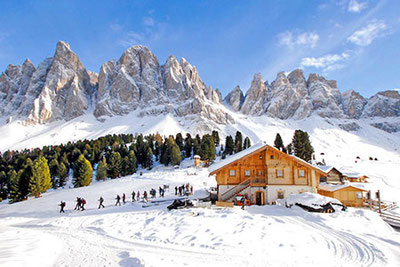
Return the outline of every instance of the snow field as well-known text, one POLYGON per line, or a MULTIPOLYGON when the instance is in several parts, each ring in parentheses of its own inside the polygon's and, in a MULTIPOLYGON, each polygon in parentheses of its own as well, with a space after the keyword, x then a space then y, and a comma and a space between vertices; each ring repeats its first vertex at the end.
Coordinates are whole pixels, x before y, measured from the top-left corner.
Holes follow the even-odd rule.
POLYGON ((186 175, 195 172, 194 168, 177 169, 158 166, 152 171, 144 171, 142 176, 134 175, 104 182, 94 182, 90 187, 54 190, 44 194, 39 198, 10 205, 0 202, 0 239, 8 242, 0 242, 0 262, 2 266, 24 266, 28 261, 30 266, 210 266, 274 266, 278 265, 291 266, 319 265, 330 266, 398 266, 400 262, 400 233, 394 231, 374 213, 370 211, 349 208, 348 211, 331 214, 316 214, 308 213, 297 207, 290 209, 280 206, 247 207, 243 212, 238 206, 231 209, 218 208, 206 209, 197 208, 167 211, 166 207, 175 198, 173 187, 188 182, 194 186, 196 198, 204 195, 203 187, 215 186, 215 178, 209 177, 206 169, 197 171, 197 175, 186 175), (133 190, 142 192, 168 183, 171 189, 166 194, 167 202, 142 208, 142 203, 132 203, 130 194, 133 190), (86 211, 74 211, 74 200, 79 195, 87 200, 86 211), (127 194, 128 204, 114 207, 116 194, 127 194), (67 201, 66 214, 58 214, 60 200, 67 201), (97 200, 101 194, 105 199, 105 209, 97 209, 97 200))

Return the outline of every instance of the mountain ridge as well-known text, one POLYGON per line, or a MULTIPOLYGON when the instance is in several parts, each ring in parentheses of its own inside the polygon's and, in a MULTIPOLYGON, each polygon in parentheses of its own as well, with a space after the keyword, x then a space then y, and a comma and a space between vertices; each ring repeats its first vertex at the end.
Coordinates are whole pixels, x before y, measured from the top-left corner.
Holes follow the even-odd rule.
POLYGON ((183 58, 179 61, 171 54, 164 64, 160 64, 157 58, 147 47, 139 45, 128 48, 118 60, 111 60, 103 64, 98 74, 86 69, 79 58, 71 49, 69 43, 58 41, 54 57, 45 59, 36 68, 28 58, 22 65, 10 65, 0 76, 0 117, 7 117, 7 121, 11 121, 15 118, 21 120, 26 124, 44 124, 60 120, 70 121, 91 111, 98 120, 103 121, 109 117, 126 115, 134 111, 140 111, 137 115, 143 117, 151 115, 169 114, 183 118, 189 117, 203 129, 211 129, 217 125, 235 124, 231 115, 224 110, 227 107, 238 113, 250 116, 266 116, 284 120, 289 119, 302 120, 314 114, 324 118, 356 119, 377 117, 389 119, 383 124, 376 124, 375 127, 389 129, 395 132, 400 130, 398 125, 393 126, 390 117, 400 117, 400 94, 395 91, 382 91, 369 98, 365 98, 353 90, 341 93, 335 80, 328 80, 316 73, 311 73, 306 80, 302 69, 295 69, 287 75, 280 71, 272 83, 264 82, 261 73, 256 73, 246 94, 237 86, 223 99, 219 90, 206 85, 202 80, 196 68, 183 58))

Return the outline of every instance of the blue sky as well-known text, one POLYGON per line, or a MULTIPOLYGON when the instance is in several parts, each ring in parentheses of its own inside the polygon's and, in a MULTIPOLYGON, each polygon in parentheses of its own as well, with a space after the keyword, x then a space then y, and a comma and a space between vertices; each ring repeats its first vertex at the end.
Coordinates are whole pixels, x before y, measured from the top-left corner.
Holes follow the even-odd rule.
POLYGON ((36 65, 46 58, 53 55, 57 40, 63 40, 70 43, 72 49, 81 59, 87 69, 98 72, 102 63, 112 59, 118 59, 128 47, 138 44, 149 46, 162 65, 170 54, 185 58, 197 68, 204 82, 214 88, 219 88, 224 96, 238 84, 246 93, 254 73, 260 72, 265 80, 273 81, 279 71, 288 72, 296 68, 303 68, 306 74, 315 72, 336 80, 341 91, 354 89, 369 97, 378 91, 400 88, 400 0, 335 0, 319 1, 315 0, 261 1, 211 1, 123 1, 9 1, 1 0, 0 25, 0 70, 5 70, 8 64, 22 64, 27 57, 36 65))

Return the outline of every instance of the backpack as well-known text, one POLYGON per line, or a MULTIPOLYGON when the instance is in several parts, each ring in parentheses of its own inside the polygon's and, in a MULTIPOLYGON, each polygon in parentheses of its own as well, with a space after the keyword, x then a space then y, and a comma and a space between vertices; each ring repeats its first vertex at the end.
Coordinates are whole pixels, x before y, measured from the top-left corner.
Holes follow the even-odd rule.
POLYGON ((82 199, 82 204, 85 205, 86 203, 85 199, 82 199))

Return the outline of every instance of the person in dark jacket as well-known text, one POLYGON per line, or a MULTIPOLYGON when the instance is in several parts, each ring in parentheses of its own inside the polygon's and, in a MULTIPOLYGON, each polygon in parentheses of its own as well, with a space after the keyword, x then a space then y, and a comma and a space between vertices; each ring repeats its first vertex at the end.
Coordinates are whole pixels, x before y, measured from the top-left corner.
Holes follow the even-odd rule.
POLYGON ((104 198, 103 200, 102 195, 99 200, 97 201, 99 201, 99 205, 98 209, 102 208, 100 207, 104 208, 103 201, 104 203, 104 198))
POLYGON ((175 195, 177 195, 177 194, 178 189, 176 185, 175 187, 175 195))
POLYGON ((64 208, 66 205, 66 203, 62 201, 61 202, 59 205, 60 207, 60 213, 65 213, 64 208))
POLYGON ((136 192, 132 191, 132 202, 136 201, 135 200, 135 193, 136 192))
POLYGON ((117 206, 117 205, 121 206, 120 199, 121 199, 119 195, 117 195, 116 200, 117 200, 115 206, 117 206))
POLYGON ((144 191, 143 196, 144 200, 147 202, 148 201, 147 196, 147 191, 144 191))
POLYGON ((244 195, 241 200, 242 201, 242 205, 241 209, 244 210, 246 201, 246 197, 244 195))
POLYGON ((75 210, 79 210, 81 207, 81 198, 77 197, 76 201, 76 205, 74 209, 75 210))
POLYGON ((139 203, 140 199, 140 191, 138 191, 137 194, 137 200, 139 203))
POLYGON ((122 198, 123 204, 127 203, 126 202, 126 196, 124 192, 122 198))

